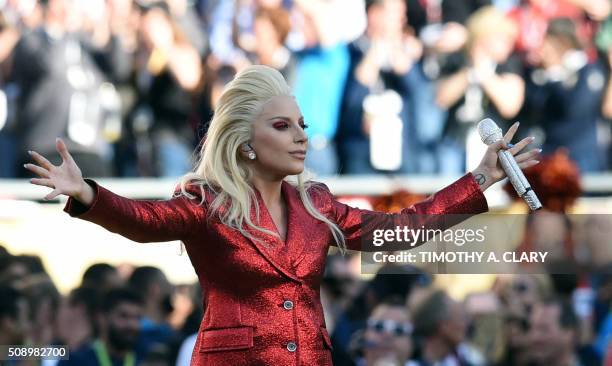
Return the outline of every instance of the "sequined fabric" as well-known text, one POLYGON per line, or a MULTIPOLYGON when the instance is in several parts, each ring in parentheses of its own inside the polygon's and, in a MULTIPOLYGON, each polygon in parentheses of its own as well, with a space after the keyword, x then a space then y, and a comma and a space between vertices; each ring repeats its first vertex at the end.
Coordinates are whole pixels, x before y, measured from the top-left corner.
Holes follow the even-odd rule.
MULTIPOLYGON (((132 200, 119 196, 88 180, 96 192, 96 198, 88 209, 75 200, 69 199, 64 210, 72 216, 98 224, 137 242, 151 242, 183 240, 204 292, 206 308, 201 324, 191 362, 194 366, 289 365, 332 365, 332 346, 325 325, 319 290, 329 244, 336 245, 327 226, 309 215, 302 204, 297 190, 287 182, 282 183, 282 193, 287 205, 288 218, 286 242, 265 233, 250 231, 257 240, 252 240, 225 226, 215 219, 207 219, 206 208, 211 199, 207 198, 202 206, 199 198, 192 200, 182 196, 163 201, 132 200)), ((457 181, 424 201, 393 216, 403 223, 410 224, 410 214, 478 213, 488 211, 487 203, 472 175, 468 173, 457 181)), ((337 202, 325 184, 317 184, 318 189, 311 190, 312 201, 316 208, 339 225, 346 232, 348 249, 360 249, 359 238, 363 233, 360 223, 364 211, 337 202)), ((260 225, 275 233, 276 227, 258 191, 257 198, 260 211, 260 225)), ((389 219, 389 214, 369 212, 376 218, 389 219)), ((197 189, 189 192, 199 197, 201 191, 197 189)), ((250 217, 255 220, 254 206, 250 217)))

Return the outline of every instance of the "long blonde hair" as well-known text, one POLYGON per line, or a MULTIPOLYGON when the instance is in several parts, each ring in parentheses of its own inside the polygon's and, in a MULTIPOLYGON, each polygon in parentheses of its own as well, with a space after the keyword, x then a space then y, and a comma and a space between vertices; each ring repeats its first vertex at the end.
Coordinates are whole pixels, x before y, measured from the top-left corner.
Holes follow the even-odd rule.
MULTIPOLYGON (((207 187, 213 192, 215 198, 208 209, 209 216, 217 215, 222 223, 241 232, 244 236, 254 239, 246 230, 244 226, 278 237, 278 234, 259 226, 250 219, 251 204, 255 207, 257 220, 259 221, 259 208, 256 193, 249 183, 253 175, 240 153, 241 147, 251 139, 253 122, 261 111, 265 103, 275 96, 290 95, 291 91, 282 75, 275 69, 261 65, 254 65, 243 70, 227 85, 218 102, 200 153, 200 158, 194 170, 181 178, 181 194, 192 199, 196 198, 186 190, 187 185, 200 187, 202 200, 201 205, 204 201, 207 187), (220 211, 221 207, 228 208, 220 211)), ((337 225, 319 212, 313 205, 307 192, 312 185, 310 181, 306 181, 303 172, 297 176, 297 190, 308 213, 328 226, 340 250, 344 254, 346 250, 344 235, 337 225)))

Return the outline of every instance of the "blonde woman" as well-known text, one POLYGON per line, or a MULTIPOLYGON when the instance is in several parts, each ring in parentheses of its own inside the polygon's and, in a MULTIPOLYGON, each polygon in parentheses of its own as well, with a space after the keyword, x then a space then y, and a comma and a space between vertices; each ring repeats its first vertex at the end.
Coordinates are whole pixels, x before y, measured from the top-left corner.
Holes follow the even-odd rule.
MULTIPOLYGON (((343 253, 346 249, 361 250, 360 238, 375 228, 390 222, 419 228, 418 214, 475 214, 487 211, 488 207, 482 191, 505 176, 498 163, 496 151, 509 146, 503 141, 489 148, 479 167, 425 201, 393 215, 356 209, 336 201, 327 187, 320 183, 306 182, 303 177, 305 153, 307 149, 306 125, 289 87, 279 72, 266 66, 251 66, 242 71, 230 82, 221 96, 201 151, 201 158, 194 170, 183 178, 172 199, 164 201, 131 200, 114 194, 91 180, 82 178, 80 171, 61 140, 57 140, 57 148, 63 159, 61 166, 55 166, 37 152, 30 152, 37 165, 28 163, 25 167, 38 175, 31 183, 54 189, 45 199, 52 199, 61 194, 70 196, 64 211, 73 216, 99 224, 109 230, 139 242, 182 240, 205 293, 206 308, 192 358, 192 365, 332 365, 331 344, 325 325, 319 294, 319 287, 329 246, 336 245, 343 253), (295 175, 298 184, 290 184, 284 179, 295 175), (366 226, 362 228, 362 214, 370 216, 366 226)), ((516 156, 522 168, 535 164, 533 151, 516 156)), ((525 139, 509 150, 516 155, 527 143, 525 139)), ((509 142, 518 126, 513 126, 504 139, 509 142)))

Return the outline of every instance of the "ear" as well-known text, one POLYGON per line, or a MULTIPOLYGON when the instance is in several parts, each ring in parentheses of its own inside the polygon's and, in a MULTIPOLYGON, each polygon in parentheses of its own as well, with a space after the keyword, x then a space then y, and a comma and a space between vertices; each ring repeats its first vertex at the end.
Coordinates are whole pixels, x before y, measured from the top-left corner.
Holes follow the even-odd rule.
POLYGON ((248 142, 241 144, 241 156, 247 161, 255 159, 256 155, 252 147, 249 142, 248 142))

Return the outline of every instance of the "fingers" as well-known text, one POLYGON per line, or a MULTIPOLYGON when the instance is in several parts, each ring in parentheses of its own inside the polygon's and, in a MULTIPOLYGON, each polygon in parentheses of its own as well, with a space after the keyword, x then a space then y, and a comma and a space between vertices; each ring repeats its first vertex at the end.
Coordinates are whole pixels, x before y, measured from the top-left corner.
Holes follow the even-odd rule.
POLYGON ((29 180, 32 184, 39 185, 51 188, 56 188, 50 179, 42 178, 33 178, 29 180))
POLYGON ((517 131, 520 124, 518 121, 511 126, 504 136, 503 141, 504 139, 505 143, 510 143, 516 132, 517 131))
POLYGON ((44 157, 38 153, 34 151, 27 151, 30 155, 39 165, 47 170, 51 170, 54 166, 51 162, 44 157))
POLYGON ((63 160, 63 161, 68 162, 74 162, 74 161, 67 148, 64 142, 61 138, 57 138, 56 141, 56 148, 63 160))
POLYGON ((489 148, 493 150, 494 152, 498 152, 500 150, 504 149, 506 146, 506 142, 502 139, 501 139, 490 145, 489 144, 489 148))
POLYGON ((536 157, 541 153, 541 149, 534 149, 530 151, 523 153, 514 157, 517 163, 521 163, 528 160, 536 157))
POLYGON ((529 160, 518 164, 521 169, 522 170, 536 165, 540 163, 540 161, 538 160, 529 160))
POLYGON ((62 193, 59 190, 55 189, 53 191, 44 197, 44 200, 51 200, 55 198, 62 193))
POLYGON ((523 139, 508 150, 512 155, 515 155, 532 142, 535 138, 532 136, 523 139))
POLYGON ((34 164, 33 164, 27 163, 29 164, 24 164, 24 167, 34 173, 41 177, 45 178, 49 178, 49 171, 34 164))

